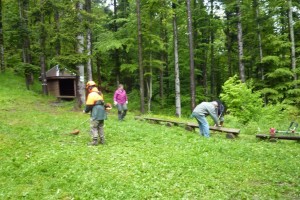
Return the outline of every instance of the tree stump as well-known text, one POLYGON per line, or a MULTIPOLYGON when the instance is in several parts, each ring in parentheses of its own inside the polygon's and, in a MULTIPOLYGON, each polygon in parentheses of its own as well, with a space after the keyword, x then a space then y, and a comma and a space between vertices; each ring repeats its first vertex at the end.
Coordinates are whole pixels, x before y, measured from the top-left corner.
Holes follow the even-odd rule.
POLYGON ((187 125, 186 127, 185 125, 185 130, 190 131, 192 131, 196 130, 192 127, 187 125))
POLYGON ((227 133, 226 136, 227 139, 235 139, 235 135, 231 133, 227 133))

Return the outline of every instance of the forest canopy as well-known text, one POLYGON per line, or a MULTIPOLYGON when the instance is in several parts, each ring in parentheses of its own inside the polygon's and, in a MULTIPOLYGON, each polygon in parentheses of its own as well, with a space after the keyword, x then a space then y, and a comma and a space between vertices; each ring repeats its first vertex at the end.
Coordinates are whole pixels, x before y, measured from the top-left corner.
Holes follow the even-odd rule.
POLYGON ((79 107, 84 101, 84 83, 89 80, 94 80, 104 92, 112 92, 119 83, 123 83, 128 92, 139 96, 141 112, 153 111, 153 103, 159 107, 174 107, 177 116, 181 116, 181 106, 185 106, 189 111, 197 103, 219 98, 225 82, 236 75, 242 83, 251 83, 251 90, 259 93, 264 105, 281 103, 298 106, 300 102, 299 78, 300 30, 300 5, 298 1, 286 0, 208 0, 201 1, 161 0, 79 0, 75 1, 57 0, 0 0, 0 61, 1 73, 10 68, 24 76, 27 88, 30 89, 32 82, 40 79, 42 92, 47 95, 46 71, 56 65, 74 72, 81 78, 78 82, 79 107))

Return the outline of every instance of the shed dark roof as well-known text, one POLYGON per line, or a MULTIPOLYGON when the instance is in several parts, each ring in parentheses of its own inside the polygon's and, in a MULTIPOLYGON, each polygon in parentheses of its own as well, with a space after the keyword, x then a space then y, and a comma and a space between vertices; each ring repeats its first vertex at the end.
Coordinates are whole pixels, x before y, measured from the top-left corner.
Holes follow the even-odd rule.
POLYGON ((57 65, 53 67, 46 72, 46 77, 49 78, 56 78, 54 77, 61 78, 63 77, 68 78, 72 78, 70 77, 75 78, 76 76, 76 74, 72 72, 65 68, 66 69, 61 69, 60 70, 59 65, 57 65))

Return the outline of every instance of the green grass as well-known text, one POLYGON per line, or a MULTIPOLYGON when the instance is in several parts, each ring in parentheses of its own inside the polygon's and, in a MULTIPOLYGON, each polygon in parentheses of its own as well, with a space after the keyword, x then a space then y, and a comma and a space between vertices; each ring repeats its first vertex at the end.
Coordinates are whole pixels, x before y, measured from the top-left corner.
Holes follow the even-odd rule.
POLYGON ((180 127, 170 127, 134 120, 134 115, 130 113, 124 122, 118 122, 115 109, 109 114, 109 118, 105 123, 105 133, 107 144, 103 146, 90 147, 86 145, 90 140, 88 123, 81 125, 79 136, 72 136, 68 134, 79 124, 88 118, 88 115, 73 110, 72 102, 54 103, 55 99, 50 97, 43 97, 35 92, 25 90, 21 79, 10 74, 0 75, 0 161, 0 199, 140 199, 300 199, 300 144, 293 141, 280 141, 273 143, 256 140, 254 136, 243 134, 236 140, 226 140, 223 134, 213 134, 210 139, 199 137, 198 133, 189 132, 180 127))

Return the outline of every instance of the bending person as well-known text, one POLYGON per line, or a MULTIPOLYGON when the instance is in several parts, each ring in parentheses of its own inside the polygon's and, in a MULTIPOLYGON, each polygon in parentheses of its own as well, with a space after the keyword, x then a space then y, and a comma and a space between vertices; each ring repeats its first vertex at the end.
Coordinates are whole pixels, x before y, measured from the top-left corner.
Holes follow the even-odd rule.
POLYGON ((218 122, 218 118, 217 113, 218 103, 215 101, 211 102, 203 102, 196 106, 193 111, 192 113, 192 117, 195 117, 199 125, 200 135, 201 135, 208 138, 209 136, 210 138, 209 125, 206 119, 206 116, 210 115, 214 121, 217 126, 220 126, 218 122))

